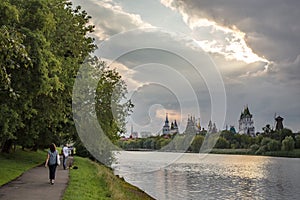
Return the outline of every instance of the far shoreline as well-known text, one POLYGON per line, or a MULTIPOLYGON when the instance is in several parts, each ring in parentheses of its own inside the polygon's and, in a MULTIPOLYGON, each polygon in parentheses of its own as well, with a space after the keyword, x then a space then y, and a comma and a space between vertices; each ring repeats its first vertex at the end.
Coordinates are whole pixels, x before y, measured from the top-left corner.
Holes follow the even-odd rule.
MULTIPOLYGON (((278 157, 293 158, 300 158, 300 149, 295 149, 292 151, 270 151, 266 152, 263 154, 256 154, 250 149, 212 149, 211 151, 207 152, 202 152, 200 153, 215 154, 234 155, 242 155, 261 156, 278 157)), ((190 152, 170 151, 163 151, 148 149, 133 149, 129 150, 125 150, 123 151, 134 152, 157 152, 176 153, 183 153, 187 154, 194 153, 196 152, 190 152)))

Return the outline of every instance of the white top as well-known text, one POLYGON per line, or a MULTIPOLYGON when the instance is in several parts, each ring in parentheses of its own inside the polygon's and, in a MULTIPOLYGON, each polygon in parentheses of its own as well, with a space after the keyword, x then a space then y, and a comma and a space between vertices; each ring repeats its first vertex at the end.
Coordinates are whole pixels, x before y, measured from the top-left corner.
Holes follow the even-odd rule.
POLYGON ((68 150, 70 149, 66 146, 64 146, 63 149, 63 153, 66 158, 69 154, 68 150))

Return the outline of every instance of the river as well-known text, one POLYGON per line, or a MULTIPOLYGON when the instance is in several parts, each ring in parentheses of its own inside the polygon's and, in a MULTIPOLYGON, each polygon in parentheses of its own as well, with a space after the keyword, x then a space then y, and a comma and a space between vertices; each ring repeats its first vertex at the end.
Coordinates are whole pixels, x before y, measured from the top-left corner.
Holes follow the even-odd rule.
POLYGON ((273 199, 300 199, 300 159, 290 158, 282 158, 258 156, 207 154, 189 154, 154 152, 128 152, 124 151, 117 154, 117 163, 113 165, 114 170, 116 174, 122 177, 128 182, 140 188, 156 199, 164 200, 189 199, 197 200, 204 199, 273 199))

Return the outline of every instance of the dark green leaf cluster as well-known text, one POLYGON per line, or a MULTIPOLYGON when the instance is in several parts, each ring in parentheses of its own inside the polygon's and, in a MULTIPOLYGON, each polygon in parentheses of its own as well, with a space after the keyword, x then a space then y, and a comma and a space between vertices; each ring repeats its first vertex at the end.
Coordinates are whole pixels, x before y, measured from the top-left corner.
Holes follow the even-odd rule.
POLYGON ((0 4, 0 97, 1 106, 0 109, 1 114, 0 119, 0 146, 4 152, 9 150, 12 144, 22 145, 24 147, 43 147, 54 141, 59 144, 63 138, 68 138, 75 137, 74 132, 74 125, 72 119, 71 105, 72 99, 72 89, 78 69, 85 58, 96 48, 91 37, 90 38, 87 34, 93 31, 93 26, 88 24, 90 17, 78 7, 74 9, 69 1, 63 0, 2 0, 0 4))

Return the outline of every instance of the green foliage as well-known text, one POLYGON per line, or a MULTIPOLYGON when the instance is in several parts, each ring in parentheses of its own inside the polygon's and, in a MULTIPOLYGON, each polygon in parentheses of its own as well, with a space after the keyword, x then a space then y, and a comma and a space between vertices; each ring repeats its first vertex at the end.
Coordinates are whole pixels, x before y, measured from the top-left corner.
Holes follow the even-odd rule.
POLYGON ((267 145, 272 139, 268 137, 264 137, 261 142, 261 146, 267 145))
MULTIPOLYGON (((268 137, 264 137, 261 141, 260 147, 256 152, 256 154, 263 154, 268 151, 276 151, 280 150, 280 142, 274 139, 272 139, 268 137)), ((255 146, 256 147, 259 145, 255 146)))
POLYGON ((95 103, 96 102, 95 108, 98 119, 102 129, 111 141, 115 142, 119 139, 118 132, 125 132, 125 119, 131 111, 133 105, 130 100, 126 102, 122 103, 120 102, 125 99, 125 95, 127 94, 127 90, 125 82, 121 79, 121 75, 114 69, 109 68, 106 63, 100 60, 101 59, 94 58, 94 67, 98 69, 98 73, 96 75, 99 81, 96 91, 95 103))
POLYGON ((260 146, 256 144, 254 144, 250 146, 250 148, 252 152, 256 152, 259 148, 260 146))
POLYGON ((63 200, 79 200, 83 199, 87 200, 102 199, 131 199, 135 200, 142 199, 153 199, 147 195, 147 194, 135 187, 127 183, 122 179, 114 175, 112 170, 104 166, 84 158, 76 157, 74 159, 74 163, 78 168, 78 170, 70 170, 70 180, 67 188, 63 196, 63 200))
POLYGON ((200 149, 204 140, 204 137, 200 135, 196 135, 193 140, 192 144, 191 145, 191 151, 195 153, 199 153, 200 151, 200 149))
MULTIPOLYGON (((130 101, 131 100, 124 102, 125 93, 127 93, 126 86, 119 73, 114 69, 109 68, 106 63, 95 57, 89 57, 84 63, 79 71, 73 92, 73 112, 79 136, 87 146, 87 150, 91 152, 97 159, 103 163, 110 164, 112 156, 111 151, 117 150, 113 144, 117 144, 119 137, 118 133, 125 132, 125 119, 130 112, 133 106, 130 101)), ((76 141, 76 147, 79 147, 79 155, 86 155, 86 151, 80 141, 76 141)), ((128 148, 132 148, 136 146, 136 144, 123 144, 128 148)))
POLYGON ((300 148, 300 135, 297 135, 295 138, 295 148, 300 148))
POLYGON ((85 11, 81 11, 79 6, 74 9, 71 3, 65 0, 51 0, 47 1, 31 0, 24 1, 20 0, 5 0, 0 2, 0 89, 1 116, 0 119, 0 145, 3 151, 8 152, 13 143, 35 148, 47 146, 53 141, 60 143, 64 139, 76 138, 74 126, 72 120, 71 103, 73 84, 78 70, 85 57, 95 49, 92 38, 87 36, 88 33, 93 31, 93 26, 89 24, 89 17, 85 11))
POLYGON ((223 137, 219 137, 219 138, 215 146, 215 148, 224 149, 229 148, 230 145, 228 141, 224 138, 223 137))
POLYGON ((294 150, 295 146, 295 142, 293 138, 291 136, 287 136, 282 142, 282 150, 285 151, 290 151, 294 150))
POLYGON ((276 151, 280 150, 281 146, 281 143, 278 141, 273 139, 267 144, 268 150, 269 151, 276 151))
POLYGON ((260 155, 266 154, 264 153, 267 152, 268 148, 267 150, 267 145, 263 145, 259 147, 259 148, 255 153, 255 154, 260 155))
POLYGON ((284 128, 283 129, 278 131, 278 133, 280 137, 280 139, 279 137, 280 141, 284 140, 287 136, 294 136, 294 135, 290 129, 284 128))

